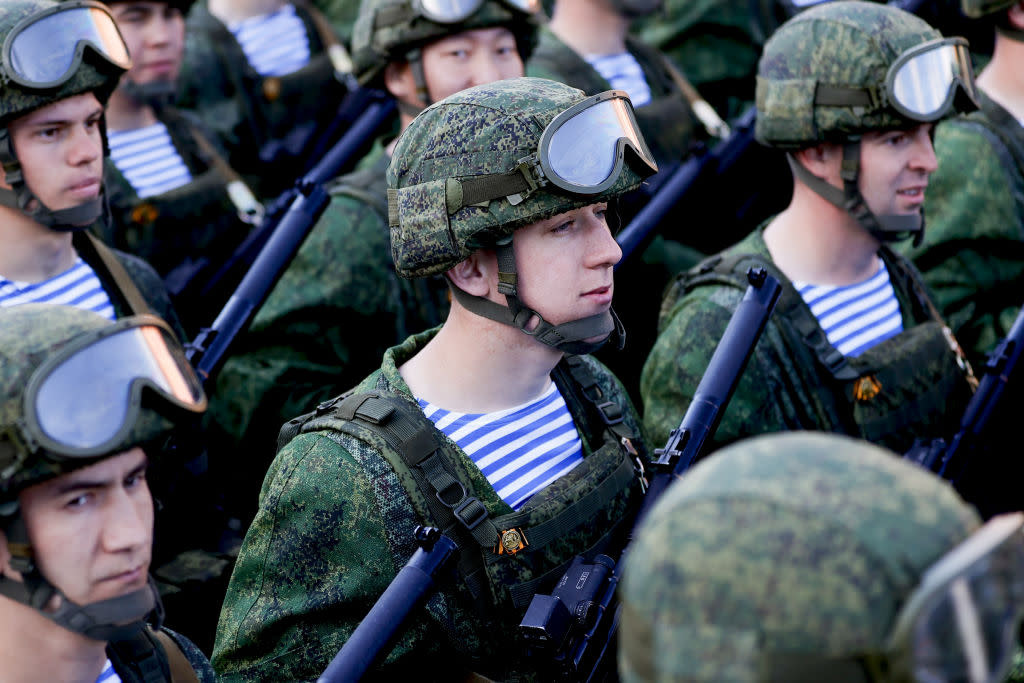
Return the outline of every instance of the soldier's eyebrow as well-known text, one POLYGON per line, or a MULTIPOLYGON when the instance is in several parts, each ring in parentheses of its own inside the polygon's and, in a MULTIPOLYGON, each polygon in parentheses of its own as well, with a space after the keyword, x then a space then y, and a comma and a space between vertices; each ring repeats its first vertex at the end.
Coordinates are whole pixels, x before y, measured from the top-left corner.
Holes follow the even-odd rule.
POLYGON ((118 475, 107 478, 95 479, 82 479, 76 480, 72 479, 57 486, 54 492, 58 497, 72 492, 104 488, 114 486, 116 480, 122 480, 141 475, 148 467, 148 461, 144 461, 124 475, 118 475))

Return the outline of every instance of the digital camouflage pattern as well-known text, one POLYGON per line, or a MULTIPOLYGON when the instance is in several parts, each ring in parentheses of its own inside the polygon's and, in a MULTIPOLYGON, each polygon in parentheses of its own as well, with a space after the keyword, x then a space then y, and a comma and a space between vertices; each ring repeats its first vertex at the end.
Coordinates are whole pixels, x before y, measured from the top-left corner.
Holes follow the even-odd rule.
POLYGON ((629 152, 619 177, 611 187, 595 195, 571 195, 552 185, 536 191, 514 207, 505 197, 490 201, 486 207, 476 205, 464 207, 449 215, 448 201, 461 201, 461 189, 450 189, 449 179, 514 171, 521 159, 537 152, 543 129, 560 113, 587 96, 576 88, 544 79, 519 78, 469 88, 433 104, 420 114, 398 140, 388 172, 392 254, 397 271, 405 277, 419 277, 442 273, 468 257, 476 249, 490 246, 520 227, 571 210, 612 199, 639 186, 643 178, 631 168, 629 152))
MULTIPOLYGON (((12 119, 53 103, 82 93, 93 92, 101 104, 105 104, 116 87, 120 76, 124 70, 99 56, 91 49, 86 49, 82 54, 82 60, 73 76, 55 89, 31 90, 5 78, 0 103, 0 125, 5 125, 12 119)), ((53 0, 5 0, 0 18, 0 39, 5 38, 19 22, 35 13, 57 5, 53 0)))
MULTIPOLYGON (((697 119, 691 107, 670 73, 667 58, 634 36, 626 36, 626 49, 636 59, 651 90, 651 103, 635 109, 635 115, 644 139, 660 168, 665 168, 684 159, 698 140, 707 140, 708 135, 697 119)), ((561 40, 546 26, 539 33, 538 44, 526 64, 526 75, 561 82, 584 91, 589 96, 613 89, 611 84, 579 54, 561 40)))
POLYGON ((666 490, 639 528, 626 558, 621 587, 623 606, 619 660, 623 683, 686 681, 729 681, 754 683, 765 678, 766 655, 850 658, 882 651, 898 611, 927 568, 981 525, 979 517, 945 482, 884 449, 840 435, 798 432, 755 437, 735 444, 702 461, 666 490))
MULTIPOLYGON (((763 238, 765 224, 720 255, 724 260, 749 254, 749 264, 765 265, 781 282, 784 291, 757 344, 713 438, 708 442, 709 451, 743 438, 763 433, 798 429, 840 432, 863 438, 901 453, 908 451, 915 438, 948 437, 959 421, 971 393, 946 339, 922 299, 924 292, 912 283, 917 276, 911 264, 884 247, 878 252, 888 271, 902 315, 903 332, 875 346, 855 358, 845 358, 842 363, 854 371, 852 380, 836 380, 806 341, 824 338, 824 332, 791 283, 774 265, 763 238)), ((662 303, 658 337, 644 366, 640 383, 646 431, 655 444, 664 444, 684 416, 725 329, 746 290, 745 278, 722 276, 710 270, 711 260, 706 271, 701 265, 679 276, 667 289, 662 303)), ((834 347, 823 341, 823 348, 834 351, 834 347)))
MULTIPOLYGON (((378 435, 372 443, 327 429, 298 435, 282 448, 268 472, 260 496, 260 510, 246 536, 224 603, 212 660, 222 683, 257 680, 316 680, 415 549, 412 529, 423 521, 404 484, 382 454, 387 446, 378 435)), ((517 655, 519 638, 514 634, 523 612, 503 609, 484 618, 463 591, 449 586, 431 596, 423 610, 412 614, 378 674, 384 680, 457 680, 470 669, 496 680, 541 680, 534 670, 538 662, 517 655)), ((414 400, 397 369, 434 337, 434 330, 415 336, 386 353, 381 369, 364 380, 356 391, 384 390, 414 400)), ((559 496, 538 494, 526 507, 556 515, 591 487, 579 486, 581 465, 550 488, 560 490, 559 496)), ((589 357, 583 357, 607 399, 622 406, 627 426, 639 431, 638 417, 615 378, 589 357)), ((470 459, 462 453, 462 468, 472 483, 473 491, 492 517, 511 512, 470 459)), ((548 546, 552 555, 565 562, 579 552, 587 538, 563 537, 548 546)), ((609 528, 625 510, 608 508, 598 512, 588 534, 609 528)), ((593 436, 581 433, 587 463, 593 436)))
MULTIPOLYGON (((227 185, 234 179, 218 166, 218 161, 196 142, 196 135, 202 135, 219 156, 216 139, 192 114, 173 107, 164 107, 157 113, 158 120, 165 125, 171 143, 192 176, 191 182, 159 195, 141 198, 111 159, 105 161, 104 186, 112 220, 94 226, 94 232, 107 244, 142 258, 154 268, 167 284, 191 334, 212 323, 232 292, 222 287, 199 298, 199 289, 229 257, 252 229, 252 225, 239 219, 239 211, 228 194, 227 185)), ((220 155, 220 163, 226 164, 224 157, 220 155)))
POLYGON ((379 144, 352 174, 337 179, 328 187, 332 200, 258 313, 218 376, 211 400, 208 427, 231 481, 239 482, 231 495, 238 498, 237 507, 246 512, 245 520, 254 513, 259 488, 274 453, 278 430, 285 421, 350 388, 378 367, 385 351, 411 334, 438 325, 448 313, 447 283, 439 277, 415 282, 398 277, 391 261, 387 218, 385 172, 390 159, 379 144))
POLYGON ((754 102, 755 78, 762 43, 756 37, 750 3, 731 0, 665 0, 663 9, 634 23, 634 30, 644 42, 666 54, 723 119, 735 118, 754 102))
POLYGON ((475 13, 462 22, 446 24, 437 23, 416 14, 408 0, 363 0, 352 31, 351 48, 355 74, 362 84, 373 84, 382 87, 378 81, 388 63, 405 61, 409 51, 433 41, 466 31, 501 26, 506 27, 515 34, 520 53, 525 59, 532 47, 538 18, 515 10, 500 0, 486 0, 475 13))
POLYGON ((1024 131, 1015 118, 981 92, 981 111, 943 122, 936 129, 934 146, 939 168, 929 176, 924 209, 926 228, 923 242, 915 247, 908 242, 900 247, 922 273, 940 309, 976 368, 981 368, 986 356, 1009 331, 1024 299, 1024 131), (1002 123, 992 118, 1000 112, 1002 123), (1002 137, 1014 143, 1008 147, 1002 137))
POLYGON ((869 130, 904 127, 915 124, 883 103, 873 107, 825 106, 813 104, 818 83, 855 88, 882 88, 889 68, 904 51, 921 43, 942 37, 937 31, 913 14, 882 4, 851 0, 843 2, 828 2, 801 12, 778 29, 766 42, 758 67, 756 102, 759 114, 755 126, 755 138, 763 144, 780 148, 798 149, 826 141, 841 141, 869 130))
POLYGON ((975 19, 1004 10, 1015 4, 1015 0, 960 0, 960 5, 963 12, 969 18, 975 19))
POLYGON ((207 657, 194 642, 182 634, 165 627, 161 631, 172 639, 181 651, 197 676, 199 683, 217 683, 215 673, 207 657))

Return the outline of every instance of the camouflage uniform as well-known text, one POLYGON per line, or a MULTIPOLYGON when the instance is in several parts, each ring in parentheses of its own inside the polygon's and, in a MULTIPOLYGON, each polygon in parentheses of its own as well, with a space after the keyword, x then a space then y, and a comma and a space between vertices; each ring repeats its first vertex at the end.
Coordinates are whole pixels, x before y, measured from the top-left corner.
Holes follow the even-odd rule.
POLYGON ((242 497, 232 508, 248 519, 255 507, 257 492, 271 458, 280 424, 355 385, 378 364, 385 350, 410 334, 439 324, 447 312, 447 286, 441 278, 412 281, 397 276, 391 258, 387 220, 386 169, 390 159, 379 144, 354 173, 337 179, 330 185, 331 201, 238 344, 220 372, 211 401, 208 424, 213 443, 222 443, 215 468, 226 467, 237 485, 231 493, 242 497))
POLYGON ((271 198, 290 187, 304 171, 305 160, 294 158, 289 150, 299 152, 301 139, 316 126, 323 127, 333 116, 346 92, 325 52, 325 42, 337 37, 332 34, 323 35, 314 16, 323 17, 304 0, 293 0, 296 13, 305 26, 310 49, 310 61, 296 72, 278 77, 261 77, 249 63, 240 45, 226 26, 209 12, 205 2, 197 2, 187 16, 185 54, 179 81, 178 107, 193 110, 229 149, 229 164, 242 174, 259 197, 271 198))
MULTIPOLYGON (((542 680, 543 659, 516 657, 521 640, 515 630, 533 593, 548 591, 577 553, 615 546, 640 493, 634 458, 646 458, 638 417, 621 385, 601 364, 584 354, 569 354, 551 372, 584 446, 580 465, 533 495, 516 513, 503 501, 472 460, 425 417, 398 370, 436 337, 436 329, 412 337, 387 352, 380 369, 347 393, 290 422, 282 432, 281 447, 264 481, 259 512, 248 531, 224 603, 213 660, 222 681, 280 678, 312 680, 320 674, 416 548, 412 532, 419 523, 445 528, 459 544, 457 580, 429 599, 425 615, 414 613, 384 665, 381 675, 444 681, 472 670, 502 680, 542 680), (462 503, 442 497, 447 476, 459 481, 463 501, 484 513, 478 525, 458 521, 462 503), (510 554, 499 552, 500 530, 521 529, 529 544, 510 554), (434 443, 424 460, 414 443, 434 443), (408 422, 391 427, 397 411, 408 422), (403 407, 378 413, 381 403, 403 407)), ((486 186, 485 192, 507 193, 518 181, 505 175, 524 156, 537 153, 541 130, 558 114, 587 100, 581 91, 540 79, 510 79, 461 91, 426 109, 401 136, 388 172, 392 254, 401 276, 420 278, 445 272, 488 243, 499 253, 503 282, 516 282, 510 234, 523 225, 606 200, 637 187, 645 171, 639 161, 628 161, 605 189, 590 196, 572 196, 559 190, 538 190, 514 205, 503 196, 490 200, 475 194, 474 181, 486 186), (449 174, 471 168, 477 173, 456 178, 449 174)), ((553 327, 541 319, 533 333, 539 342, 560 349, 593 338, 599 319, 601 340, 617 334, 611 310, 553 327), (566 326, 580 327, 579 341, 566 326)), ((466 313, 504 322, 492 311, 479 313, 469 294, 452 286, 466 313)), ((508 308, 486 301, 509 312, 518 296, 513 287, 508 308)))
POLYGON ((958 422, 971 394, 963 374, 926 302, 927 294, 909 262, 883 247, 879 254, 889 272, 902 315, 904 331, 855 358, 844 358, 824 338, 824 332, 791 283, 774 267, 763 238, 764 225, 741 242, 677 278, 665 293, 660 317, 658 338, 644 367, 640 385, 645 407, 644 424, 654 443, 664 443, 682 419, 721 336, 745 290, 744 270, 755 264, 768 266, 785 289, 745 370, 712 441, 711 449, 762 432, 800 429, 845 432, 905 453, 916 437, 948 435, 958 422))
POLYGON ((212 136, 205 132, 191 113, 165 106, 158 111, 158 118, 166 127, 172 143, 192 176, 191 182, 156 196, 140 198, 111 160, 106 163, 104 184, 112 216, 111 221, 94 226, 95 233, 108 244, 144 259, 161 275, 174 297, 175 306, 187 319, 189 331, 194 335, 202 325, 210 325, 231 293, 222 287, 212 292, 199 292, 251 230, 253 217, 241 220, 239 208, 232 202, 227 189, 228 183, 237 180, 212 141, 212 136), (210 145, 202 148, 196 141, 196 135, 201 135, 210 145))
MULTIPOLYGON (((755 437, 718 451, 668 487, 641 524, 626 558, 620 592, 623 604, 619 672, 624 683, 729 681, 739 683, 826 680, 898 681, 966 680, 966 676, 942 675, 941 669, 956 661, 946 649, 919 678, 888 640, 902 608, 926 575, 926 571, 980 527, 980 518, 945 482, 873 445, 838 435, 791 433, 755 437)), ((944 610, 938 620, 954 617, 944 610)))

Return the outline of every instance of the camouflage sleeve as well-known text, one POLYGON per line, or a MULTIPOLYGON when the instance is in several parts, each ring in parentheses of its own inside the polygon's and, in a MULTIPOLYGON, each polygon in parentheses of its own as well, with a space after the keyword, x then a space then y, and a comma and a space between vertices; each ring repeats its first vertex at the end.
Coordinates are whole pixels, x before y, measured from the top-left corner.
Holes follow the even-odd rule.
POLYGON ((974 363, 980 361, 1008 331, 1024 297, 1020 293, 1024 284, 1024 180, 1014 173, 1015 183, 1011 182, 992 145, 978 129, 948 122, 937 128, 935 147, 939 162, 938 169, 930 178, 925 201, 926 227, 923 243, 916 248, 907 243, 902 248, 922 273, 940 309, 974 363))
MULTIPOLYGON (((375 457, 373 453, 353 453, 322 433, 300 434, 282 450, 269 471, 260 498, 260 511, 247 532, 224 600, 212 660, 220 682, 266 680, 315 681, 397 573, 404 560, 396 561, 386 536, 401 519, 400 513, 386 514, 401 488, 384 495, 377 491, 358 460, 375 457)), ((388 657, 390 662, 408 651, 401 642, 388 657)), ((383 482, 398 481, 385 476, 383 482)), ((407 630, 403 642, 411 638, 407 630)))
MULTIPOLYGON (((705 286, 694 290, 679 300, 661 325, 658 337, 645 363, 641 377, 641 394, 644 406, 643 422, 652 449, 664 446, 672 430, 678 427, 697 390, 713 354, 744 292, 731 286, 705 286)), ((773 347, 764 337, 774 333, 770 325, 757 346, 724 412, 719 426, 705 452, 749 435, 785 429, 782 408, 788 399, 775 390, 768 370, 775 362, 771 355, 773 347)))

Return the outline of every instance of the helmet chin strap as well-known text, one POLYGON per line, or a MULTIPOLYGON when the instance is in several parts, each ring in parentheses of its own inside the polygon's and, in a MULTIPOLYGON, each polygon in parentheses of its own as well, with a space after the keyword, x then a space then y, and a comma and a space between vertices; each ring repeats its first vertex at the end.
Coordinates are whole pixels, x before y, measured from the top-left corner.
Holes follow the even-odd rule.
POLYGON ((625 339, 625 330, 620 320, 611 308, 602 313, 556 325, 550 324, 537 312, 525 306, 518 297, 516 288, 517 276, 512 244, 510 240, 496 247, 499 269, 498 291, 505 295, 508 306, 502 306, 486 298, 470 294, 456 286, 452 286, 453 295, 463 307, 475 314, 516 328, 546 345, 569 354, 586 354, 594 352, 613 339, 617 349, 622 350, 625 339), (537 325, 527 329, 534 320, 537 325), (584 341, 598 337, 599 341, 584 341))
POLYGON ((78 605, 70 600, 42 575, 33 559, 26 528, 19 512, 6 526, 12 568, 21 573, 21 582, 0 575, 0 594, 32 608, 61 627, 92 639, 105 642, 126 637, 143 626, 146 617, 151 617, 155 628, 159 628, 163 620, 163 607, 152 577, 147 577, 147 586, 127 594, 85 605, 78 605), (55 596, 58 600, 57 608, 51 610, 48 606, 55 596))
POLYGON ((843 143, 843 159, 840 172, 844 187, 840 190, 822 178, 813 174, 791 154, 787 154, 787 160, 794 174, 813 191, 827 201, 850 214, 854 219, 878 240, 884 242, 900 241, 913 237, 913 245, 917 246, 923 238, 924 230, 924 219, 921 211, 911 214, 876 215, 871 211, 859 189, 860 153, 860 140, 851 140, 843 143))
POLYGON ((106 207, 103 190, 96 198, 70 208, 55 210, 49 209, 34 195, 25 182, 20 163, 15 156, 7 129, 3 127, 0 131, 0 162, 3 166, 6 181, 10 188, 0 188, 0 204, 20 211, 37 222, 54 230, 64 232, 80 231, 87 228, 103 215, 106 207))

